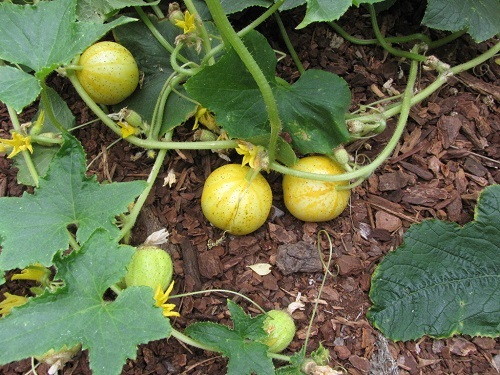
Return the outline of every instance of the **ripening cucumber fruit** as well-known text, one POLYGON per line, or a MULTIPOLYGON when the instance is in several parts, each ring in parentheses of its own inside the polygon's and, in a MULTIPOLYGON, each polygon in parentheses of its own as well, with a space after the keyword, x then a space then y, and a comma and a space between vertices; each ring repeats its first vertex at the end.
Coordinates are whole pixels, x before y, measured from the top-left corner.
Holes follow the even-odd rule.
POLYGON ((232 234, 239 235, 246 235, 256 230, 264 224, 272 207, 272 191, 267 181, 260 173, 256 174, 251 182, 246 181, 251 168, 237 164, 228 164, 214 170, 205 181, 201 199, 201 205, 204 216, 215 226, 232 234))
POLYGON ((288 312, 281 310, 269 310, 265 319, 263 328, 269 336, 260 341, 269 347, 269 352, 276 353, 282 352, 292 341, 296 331, 296 327, 293 319, 288 312))
POLYGON ((136 88, 139 82, 139 72, 138 67, 134 58, 130 51, 118 43, 106 41, 97 43, 91 46, 81 55, 77 64, 80 66, 80 70, 76 70, 76 75, 80 83, 89 96, 98 104, 111 105, 119 103, 132 94, 136 88))
MULTIPOLYGON (((337 187, 348 185, 349 181, 331 182, 320 181, 301 178, 289 175, 285 175, 282 182, 284 203, 289 212, 298 219, 307 222, 319 222, 331 220, 340 215, 348 205, 350 196, 350 190, 337 190, 337 187)), ((339 164, 328 157, 324 156, 308 156, 299 160, 292 168, 300 171, 321 174, 338 175, 344 173, 343 169, 339 164)))
POLYGON ((149 286, 154 290, 156 290, 159 284, 164 292, 170 284, 173 276, 173 263, 169 254, 162 249, 154 246, 145 246, 137 248, 128 267, 125 282, 127 287, 134 286, 149 286))

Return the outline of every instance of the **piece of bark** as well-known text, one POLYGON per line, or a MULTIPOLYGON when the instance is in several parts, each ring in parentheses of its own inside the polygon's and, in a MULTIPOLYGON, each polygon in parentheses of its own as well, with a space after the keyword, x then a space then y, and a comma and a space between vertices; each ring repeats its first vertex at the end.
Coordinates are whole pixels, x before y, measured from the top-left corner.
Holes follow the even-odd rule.
POLYGON ((278 251, 276 259, 276 264, 283 274, 286 275, 297 272, 318 272, 323 269, 321 261, 316 247, 312 244, 302 241, 300 241, 294 244, 286 244, 278 246, 278 251))
POLYGON ((386 173, 379 176, 379 185, 378 187, 380 191, 389 191, 398 190, 410 184, 415 184, 415 179, 414 177, 403 172, 399 170, 396 172, 386 173))
POLYGON ((444 149, 448 149, 455 141, 456 137, 457 137, 462 126, 462 121, 456 116, 442 116, 438 121, 437 125, 438 131, 438 138, 441 142, 444 149))
POLYGON ((415 174, 421 178, 425 180, 432 180, 434 176, 431 172, 416 165, 408 162, 402 161, 400 161, 399 164, 409 171, 415 174))
POLYGON ((498 86, 487 83, 482 80, 475 77, 469 73, 463 72, 459 74, 458 78, 464 82, 468 87, 480 93, 487 95, 491 95, 497 102, 500 101, 500 89, 498 86))
POLYGON ((186 292, 190 292, 200 290, 202 286, 198 264, 198 258, 195 250, 188 238, 183 237, 180 244, 184 266, 185 284, 186 292))

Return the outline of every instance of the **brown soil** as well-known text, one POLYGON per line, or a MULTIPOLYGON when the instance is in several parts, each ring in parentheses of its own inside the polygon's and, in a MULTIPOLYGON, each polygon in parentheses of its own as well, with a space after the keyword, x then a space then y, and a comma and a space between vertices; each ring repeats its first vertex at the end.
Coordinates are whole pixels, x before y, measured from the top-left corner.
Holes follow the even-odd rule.
MULTIPOLYGON (((296 352, 302 346, 323 272, 297 272, 286 275, 275 265, 279 247, 316 247, 318 230, 330 232, 334 245, 334 259, 340 275, 327 281, 312 328, 308 349, 313 351, 320 341, 331 352, 331 366, 338 366, 350 374, 498 374, 500 347, 499 340, 458 336, 440 340, 424 338, 416 342, 389 342, 369 324, 365 315, 371 303, 368 297, 371 274, 382 257, 401 243, 404 234, 410 225, 428 218, 438 218, 463 224, 471 220, 477 196, 485 186, 500 182, 499 162, 500 130, 498 78, 500 67, 492 61, 451 80, 427 100, 413 108, 405 133, 392 157, 373 175, 353 192, 349 208, 336 220, 324 223, 303 223, 287 213, 282 201, 281 176, 273 173, 266 176, 273 190, 276 210, 263 227, 250 235, 239 237, 229 236, 212 249, 206 244, 221 238, 221 231, 213 228, 204 218, 200 209, 200 197, 204 180, 213 169, 225 163, 217 154, 207 151, 172 152, 160 175, 134 233, 133 243, 140 244, 151 231, 164 227, 171 232, 171 244, 167 247, 175 259, 176 291, 181 292, 215 288, 236 290, 247 295, 266 309, 285 308, 300 293, 306 308, 293 314, 298 329, 295 339, 286 353, 296 352), (273 264, 272 273, 266 276, 259 276, 247 267, 260 262, 273 264), (172 187, 161 185, 169 170, 174 171, 177 181, 172 187)), ((323 25, 313 25, 301 31, 293 30, 299 21, 299 13, 290 12, 284 18, 294 45, 307 68, 319 68, 339 74, 349 83, 353 97, 352 110, 379 99, 385 83, 392 78, 395 90, 404 91, 408 63, 386 53, 379 47, 354 45, 338 39, 336 34, 323 25)), ((222 356, 181 345, 173 337, 139 346, 136 360, 128 360, 122 374, 224 374, 226 361, 222 356)), ((146 178, 153 162, 144 155, 132 161, 140 150, 123 141, 106 151, 116 137, 101 124, 95 123, 82 129, 77 134, 87 152, 89 161, 96 159, 89 170, 102 180, 121 181, 146 178)), ((218 293, 176 300, 181 316, 171 322, 181 330, 193 321, 213 321, 229 323, 225 299, 234 297, 218 293)), ((422 30, 414 20, 421 20, 422 9, 405 3, 380 16, 381 30, 391 35, 422 30)), ((466 36, 433 53, 451 65, 463 62, 485 50, 489 43, 476 44, 466 36)), ((5 157, 0 157, 0 196, 19 196, 25 188, 16 184, 16 170, 5 157)), ((80 102, 64 79, 55 76, 50 83, 63 93, 80 124, 92 118, 91 112, 80 102)), ((350 145, 351 153, 373 158, 389 139, 395 120, 391 120, 386 132, 374 138, 350 145)), ((364 11, 352 10, 341 24, 354 35, 367 38, 373 37, 364 11)), ((62 374, 89 374, 87 352, 82 352, 66 365, 62 374)), ((299 76, 292 60, 288 56, 279 63, 279 75, 290 82, 299 76)), ((0 367, 1 374, 24 374, 31 370, 30 359, 0 367)), ((275 49, 286 50, 272 21, 259 30, 269 36, 275 49)), ((6 137, 11 126, 5 108, 0 107, 1 137, 6 137)), ((434 79, 435 73, 421 70, 417 88, 423 88, 434 79)), ((187 126, 177 129, 177 139, 192 139, 192 130, 187 126)), ((19 289, 19 284, 10 282, 0 287, 0 292, 19 289)), ((257 312, 243 300, 233 298, 250 313, 257 312)), ((328 247, 324 237, 320 244, 326 257, 328 247)), ((34 108, 22 114, 27 121, 33 114, 34 108)), ((37 370, 39 374, 46 373, 47 367, 42 364, 37 370)), ((239 162, 237 154, 231 154, 232 161, 239 162)))

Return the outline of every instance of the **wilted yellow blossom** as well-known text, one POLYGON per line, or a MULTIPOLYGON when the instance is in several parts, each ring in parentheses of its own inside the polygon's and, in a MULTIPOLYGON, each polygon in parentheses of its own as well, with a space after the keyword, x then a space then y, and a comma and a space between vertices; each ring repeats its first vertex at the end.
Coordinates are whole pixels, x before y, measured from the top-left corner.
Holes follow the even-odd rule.
POLYGON ((117 124, 120 128, 121 133, 123 138, 133 135, 136 133, 137 129, 125 121, 118 121, 117 124))
POLYGON ((40 264, 36 263, 35 265, 29 266, 21 271, 21 273, 12 275, 11 280, 32 280, 37 282, 43 285, 48 285, 48 278, 51 273, 49 269, 45 267, 40 264))
POLYGON ((170 304, 166 303, 172 290, 173 290, 174 285, 173 281, 164 293, 162 290, 161 285, 158 285, 157 289, 156 289, 154 297, 156 306, 162 308, 163 312, 163 316, 168 317, 172 316, 177 317, 181 316, 178 312, 172 311, 176 306, 174 304, 170 304))
POLYGON ((256 169, 259 168, 263 168, 265 163, 263 159, 266 155, 264 147, 259 145, 254 145, 251 143, 243 141, 238 141, 238 147, 236 147, 236 151, 238 154, 243 155, 242 164, 243 166, 247 164, 252 168, 256 169))
POLYGON ((0 314, 2 317, 8 314, 13 307, 21 306, 21 305, 25 304, 28 300, 28 298, 23 296, 14 295, 7 292, 5 292, 4 295, 5 299, 1 302, 0 303, 0 314))
POLYGON ((208 109, 201 106, 198 106, 197 110, 195 114, 195 122, 193 127, 193 131, 194 130, 198 128, 200 123, 206 127, 210 130, 214 131, 218 130, 218 127, 214 116, 208 109))

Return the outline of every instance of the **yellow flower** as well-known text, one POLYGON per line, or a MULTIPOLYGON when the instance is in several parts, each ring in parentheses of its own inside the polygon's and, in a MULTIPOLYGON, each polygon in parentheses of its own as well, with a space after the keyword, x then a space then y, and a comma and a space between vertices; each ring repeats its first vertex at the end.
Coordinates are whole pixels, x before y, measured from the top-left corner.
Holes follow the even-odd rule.
POLYGON ((49 269, 45 267, 40 264, 36 263, 35 265, 29 266, 21 271, 21 273, 12 275, 11 280, 32 280, 37 282, 43 285, 48 285, 48 278, 51 273, 49 269))
POLYGON ((236 152, 241 155, 243 155, 242 164, 243 166, 247 164, 254 169, 263 167, 263 160, 262 160, 265 155, 265 150, 263 146, 257 145, 257 146, 245 141, 238 141, 238 147, 236 147, 236 152))
POLYGON ((163 309, 163 316, 168 317, 172 316, 179 317, 180 315, 178 312, 172 311, 175 307, 175 304, 170 304, 166 303, 171 292, 174 286, 174 282, 172 282, 165 292, 163 292, 160 284, 157 288, 154 296, 155 301, 155 305, 163 309))
POLYGON ((218 130, 218 126, 217 126, 215 118, 209 110, 199 105, 195 114, 195 122, 193 127, 193 131, 199 127, 199 122, 210 130, 214 131, 218 130))
POLYGON ((126 121, 122 122, 123 121, 118 121, 117 124, 120 128, 121 133, 123 138, 136 134, 136 130, 138 130, 127 122, 126 121))
POLYGON ((28 300, 28 298, 23 296, 13 295, 7 292, 4 293, 5 300, 3 300, 0 304, 0 314, 2 317, 8 314, 13 307, 21 306, 21 305, 25 304, 28 300))
POLYGON ((33 154, 33 148, 31 144, 31 137, 29 136, 26 137, 19 133, 14 131, 12 134, 12 140, 6 139, 0 139, 0 152, 4 152, 12 148, 11 153, 6 157, 11 158, 18 154, 19 152, 23 151, 28 150, 33 154))
POLYGON ((184 14, 184 20, 176 20, 175 22, 175 26, 182 28, 183 28, 185 34, 196 31, 195 18, 195 14, 191 15, 189 11, 187 9, 184 14))

